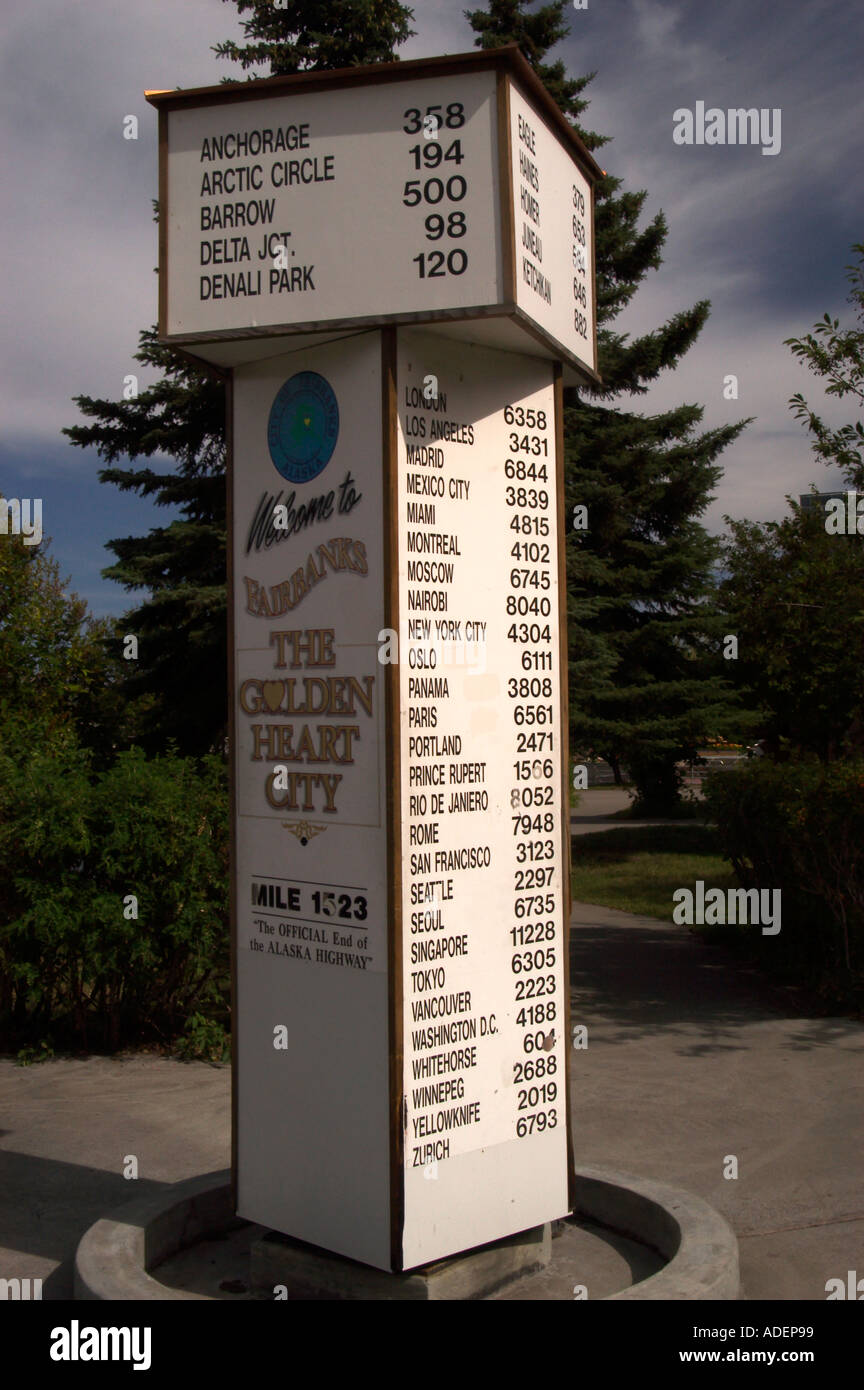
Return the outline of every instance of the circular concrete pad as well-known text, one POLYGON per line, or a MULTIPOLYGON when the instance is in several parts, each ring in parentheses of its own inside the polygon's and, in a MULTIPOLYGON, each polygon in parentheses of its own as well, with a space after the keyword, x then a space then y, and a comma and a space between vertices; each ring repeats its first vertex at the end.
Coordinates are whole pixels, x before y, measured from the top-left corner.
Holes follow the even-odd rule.
POLYGON ((657 1251, 668 1262, 658 1273, 610 1296, 615 1299, 666 1301, 737 1300, 740 1295, 739 1255, 736 1236, 724 1218, 702 1199, 682 1189, 616 1171, 598 1168, 583 1168, 576 1173, 576 1213, 624 1236, 628 1236, 657 1251))
MULTIPOLYGON (((553 1245, 550 1269, 529 1275, 491 1297, 501 1299, 587 1298, 691 1301, 739 1298, 738 1243, 728 1224, 707 1203, 685 1191, 611 1170, 592 1168, 577 1172, 576 1210, 553 1245), (640 1282, 619 1286, 634 1275, 640 1282), (585 1286, 585 1294, 572 1292, 576 1286, 585 1286)), ((250 1296, 241 1289, 242 1279, 225 1281, 237 1291, 225 1293, 213 1284, 227 1257, 235 1275, 251 1239, 263 1231, 237 1219, 233 1211, 229 1171, 221 1171, 176 1184, 171 1190, 129 1203, 93 1225, 79 1243, 75 1261, 75 1297, 79 1300, 203 1300, 250 1296), (227 1235, 223 1255, 214 1257, 214 1238, 227 1235), (166 1283, 154 1276, 164 1263, 166 1283)))

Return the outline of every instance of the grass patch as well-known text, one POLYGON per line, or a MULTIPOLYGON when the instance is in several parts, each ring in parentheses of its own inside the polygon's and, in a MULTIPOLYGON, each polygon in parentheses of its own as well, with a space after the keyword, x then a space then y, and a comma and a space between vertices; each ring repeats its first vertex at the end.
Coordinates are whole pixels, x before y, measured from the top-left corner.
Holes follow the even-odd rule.
POLYGON ((572 889, 575 900, 671 921, 673 909, 672 893, 678 888, 691 887, 700 879, 709 887, 725 889, 738 886, 737 876, 722 858, 714 829, 694 822, 668 826, 634 826, 572 838, 572 889))

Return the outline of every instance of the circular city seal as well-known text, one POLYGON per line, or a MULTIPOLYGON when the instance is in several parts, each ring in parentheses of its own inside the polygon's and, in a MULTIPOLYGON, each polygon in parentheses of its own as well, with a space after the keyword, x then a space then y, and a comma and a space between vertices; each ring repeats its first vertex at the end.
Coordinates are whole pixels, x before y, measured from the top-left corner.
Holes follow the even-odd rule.
POLYGON ((339 433, 339 411, 336 396, 328 381, 317 372, 305 371, 296 374, 285 382, 274 399, 268 420, 268 443, 271 459, 279 473, 287 480, 294 483, 304 483, 313 479, 323 471, 333 454, 339 433))

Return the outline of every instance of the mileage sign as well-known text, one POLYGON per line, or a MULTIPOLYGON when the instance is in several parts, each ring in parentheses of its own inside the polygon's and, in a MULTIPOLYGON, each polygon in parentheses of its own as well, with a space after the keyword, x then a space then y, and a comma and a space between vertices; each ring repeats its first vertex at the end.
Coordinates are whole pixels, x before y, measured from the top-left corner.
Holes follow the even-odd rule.
POLYGON ((399 533, 404 1106, 405 1252, 409 1264, 439 1256, 466 1227, 473 1246, 501 1235, 503 1182, 514 1232, 567 1211, 565 1058, 566 1036, 562 739, 554 370, 543 362, 471 347, 454 349, 429 335, 400 333, 398 499, 399 533))

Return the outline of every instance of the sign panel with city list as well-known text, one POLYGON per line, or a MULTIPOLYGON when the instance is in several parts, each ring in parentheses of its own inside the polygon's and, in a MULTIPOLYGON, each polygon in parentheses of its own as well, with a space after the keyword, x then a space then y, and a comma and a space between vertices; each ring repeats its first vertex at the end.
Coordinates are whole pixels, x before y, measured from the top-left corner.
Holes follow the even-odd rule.
POLYGON ((593 305, 589 290, 593 254, 591 192, 597 168, 559 112, 551 114, 530 84, 537 83, 526 63, 508 51, 424 63, 383 65, 372 82, 315 74, 243 86, 149 95, 161 109, 163 145, 161 333, 170 340, 202 346, 213 338, 291 334, 383 322, 487 319, 485 342, 519 349, 513 318, 538 333, 553 355, 591 374, 596 365, 593 305))
POLYGON ((168 190, 168 333, 173 334, 285 324, 322 322, 496 303, 501 293, 500 231, 496 224, 497 178, 493 123, 494 73, 484 72, 363 88, 362 101, 354 88, 295 93, 255 101, 171 112, 168 190), (435 139, 423 138, 426 113, 442 123, 435 139))
POLYGON ((514 187, 518 189, 517 224, 517 299, 519 306, 560 345, 586 362, 594 363, 595 312, 593 298, 593 245, 592 186, 546 122, 534 111, 517 87, 510 88, 511 142, 514 187))
POLYGON ((399 334, 399 437, 398 470, 403 977, 405 1261, 410 1266, 563 1216, 568 1210, 564 900, 566 885, 560 649, 557 499, 553 366, 541 360, 444 342, 406 329, 399 334), (430 376, 437 395, 423 395, 430 376))

